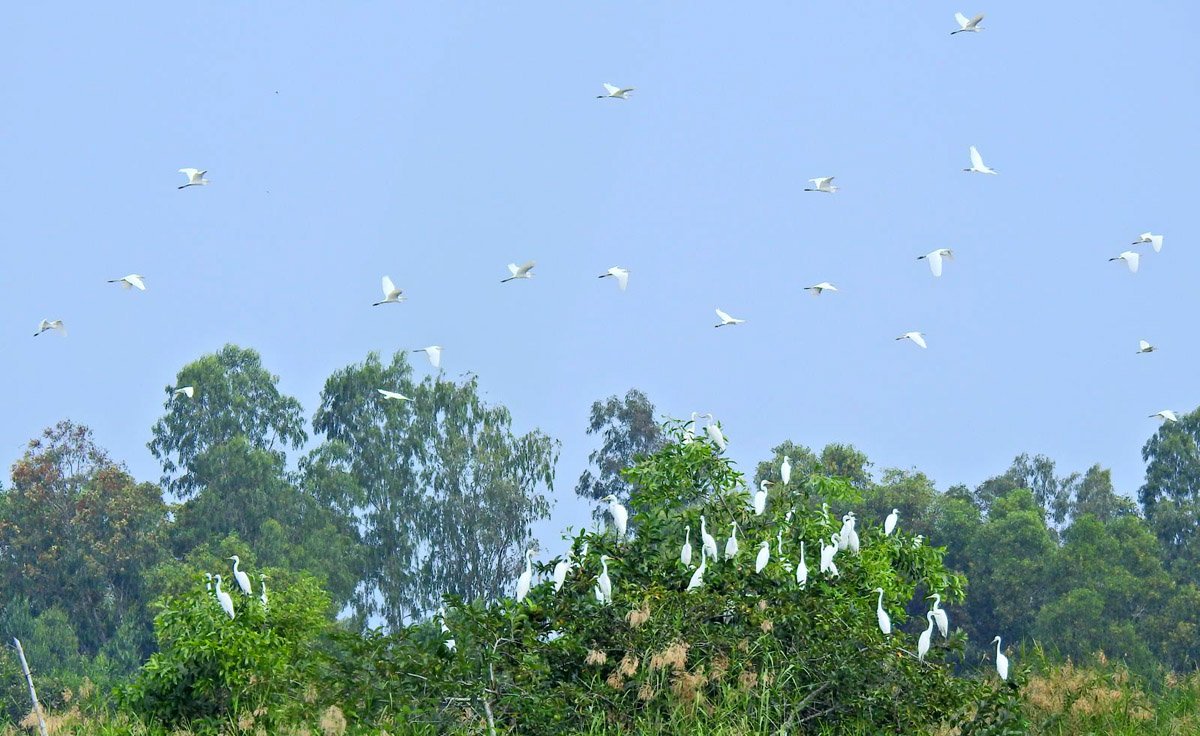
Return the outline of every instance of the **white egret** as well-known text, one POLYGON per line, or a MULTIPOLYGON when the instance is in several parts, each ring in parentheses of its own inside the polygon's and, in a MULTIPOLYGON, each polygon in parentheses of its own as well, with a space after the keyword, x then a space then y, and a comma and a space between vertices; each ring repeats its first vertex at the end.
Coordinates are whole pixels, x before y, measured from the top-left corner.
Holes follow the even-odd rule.
POLYGON ((260 585, 261 591, 259 599, 263 606, 265 608, 269 607, 269 602, 266 583, 266 575, 261 573, 260 574, 260 585))
POLYGON ((204 177, 208 170, 201 170, 194 168, 182 168, 177 171, 183 174, 188 178, 188 183, 177 188, 182 189, 193 186, 203 186, 209 184, 209 180, 204 177))
POLYGON ((692 412, 690 421, 684 426, 683 435, 684 435, 683 440, 684 444, 689 444, 695 439, 695 428, 697 419, 700 415, 696 412, 692 412))
POLYGON ((850 532, 853 527, 852 515, 848 513, 842 516, 842 526, 838 533, 838 545, 839 549, 847 549, 849 546, 850 532))
POLYGON ((782 557, 783 552, 782 547, 782 530, 777 530, 777 542, 776 553, 782 557))
POLYGON ((555 593, 559 592, 564 585, 566 576, 569 572, 573 564, 570 551, 567 557, 556 564, 552 572, 553 588, 555 593))
POLYGON ((838 577, 840 573, 834 561, 834 557, 839 547, 839 542, 838 535, 835 534, 830 537, 831 541, 831 545, 827 546, 822 543, 821 548, 819 569, 821 573, 826 574, 830 577, 838 577))
POLYGON ((602 572, 597 580, 597 584, 606 604, 612 602, 612 585, 608 570, 607 562, 609 558, 605 555, 601 555, 600 559, 602 567, 602 572))
POLYGON ((813 296, 818 296, 825 291, 835 292, 839 290, 834 285, 829 282, 822 282, 808 287, 806 286, 804 290, 810 291, 813 296))
POLYGON ((1151 415, 1148 416, 1151 418, 1159 418, 1163 423, 1172 422, 1179 422, 1178 418, 1175 412, 1172 410, 1166 409, 1168 410, 1162 410, 1151 415))
POLYGON ((1151 244, 1155 252, 1161 252, 1163 241, 1163 235, 1156 235, 1150 232, 1145 232, 1140 235, 1138 239, 1131 243, 1134 245, 1149 243, 1151 244))
POLYGON ((736 538, 737 526, 736 521, 731 521, 731 534, 726 543, 724 551, 724 559, 728 561, 734 558, 738 553, 740 548, 736 538))
POLYGON ((535 266, 535 261, 530 261, 520 266, 510 262, 507 267, 510 272, 510 277, 501 280, 501 284, 518 279, 529 279, 533 277, 532 270, 535 266))
POLYGON ((891 635, 891 622, 889 616, 882 606, 882 600, 884 592, 883 588, 876 588, 875 590, 879 595, 877 606, 877 619, 880 630, 885 635, 891 635))
POLYGON ((594 595, 597 602, 603 604, 605 603, 605 599, 603 594, 598 584, 594 585, 594 595))
POLYGON ((726 440, 720 428, 713 415, 710 413, 705 415, 708 420, 705 430, 708 437, 718 449, 719 452, 724 452, 727 446, 726 440))
POLYGON ((830 176, 828 177, 822 177, 814 178, 809 180, 814 186, 803 190, 809 192, 835 193, 840 188, 832 183, 835 177, 830 176))
POLYGON ((985 165, 981 155, 976 147, 972 145, 969 149, 969 155, 972 164, 970 168, 962 169, 966 172, 996 175, 998 172, 985 165))
POLYGON ((796 582, 801 588, 805 587, 808 575, 808 570, 805 558, 805 545, 803 541, 800 542, 800 560, 796 570, 796 582))
POLYGON ((629 95, 635 88, 621 88, 606 82, 602 84, 607 94, 598 95, 596 99, 604 99, 609 98, 627 100, 629 95))
POLYGON ((916 331, 910 331, 894 339, 903 340, 908 339, 923 349, 927 347, 924 333, 916 331))
POLYGON ((939 631, 944 638, 948 636, 948 618, 945 610, 939 607, 941 598, 939 594, 935 594, 930 596, 934 601, 931 611, 939 631))
POLYGON ((144 277, 138 274, 129 274, 117 279, 108 280, 107 283, 119 283, 123 289, 128 290, 134 288, 140 291, 145 291, 146 287, 144 281, 144 277))
POLYGON ((1156 348, 1148 342, 1144 340, 1139 340, 1139 348, 1137 354, 1154 352, 1156 348))
POLYGON ((892 534, 896 527, 898 520, 898 509, 893 508, 890 514, 886 517, 884 525, 884 535, 889 536, 892 534))
POLYGON ((1111 261, 1124 261, 1132 273, 1136 273, 1138 271, 1140 256, 1137 252, 1129 251, 1125 251, 1116 256, 1107 260, 1111 261))
POLYGON ((389 276, 384 275, 381 280, 381 286, 384 297, 381 301, 376 302, 371 306, 377 306, 392 303, 399 303, 407 301, 402 289, 397 288, 389 276))
POLYGON ((996 644, 996 669, 1001 679, 1006 681, 1008 676, 1009 662, 1008 657, 1001 652, 1001 637, 997 634, 992 643, 996 644))
POLYGON ((703 547, 701 553, 702 560, 698 568, 693 573, 685 591, 690 592, 703 586, 703 577, 706 570, 707 553, 703 547))
POLYGON ((780 467, 782 485, 787 486, 790 482, 792 468, 789 457, 785 456, 780 467))
POLYGON ((923 661, 931 646, 932 633, 934 626, 934 613, 931 609, 926 615, 928 622, 928 627, 920 636, 918 642, 917 655, 919 661, 923 661))
POLYGON ((519 603, 523 601, 527 595, 531 587, 532 581, 532 569, 531 565, 533 553, 533 549, 527 549, 525 555, 526 565, 524 570, 520 575, 517 582, 516 595, 516 601, 519 603))
POLYGON ((691 567, 692 551, 692 546, 690 542, 690 526, 685 529, 685 541, 681 549, 680 558, 682 564, 686 567, 691 567))
POLYGON ((231 620, 235 618, 235 613, 232 598, 227 592, 221 590, 222 577, 219 574, 214 577, 214 585, 215 595, 218 600, 221 607, 231 620))
POLYGON ((953 260, 953 253, 952 249, 946 248, 942 248, 930 252, 917 258, 919 260, 926 259, 932 274, 936 277, 941 277, 943 270, 943 260, 953 260))
POLYGON ((444 645, 448 651, 453 652, 456 650, 456 642, 454 638, 450 636, 450 631, 445 621, 445 608, 441 606, 438 610, 438 615, 441 631, 447 637, 444 641, 444 645))
POLYGON ((609 503, 609 511, 613 521, 617 534, 619 540, 624 538, 626 534, 628 517, 628 513, 624 506, 619 502, 615 495, 610 494, 599 500, 609 503))
POLYGON ((173 395, 182 395, 188 398, 193 398, 195 390, 193 386, 186 386, 175 389, 173 392, 173 395))
POLYGON ((960 12, 955 13, 955 19, 959 26, 958 30, 951 32, 951 36, 959 33, 966 32, 974 33, 980 31, 979 23, 983 20, 984 14, 981 13, 970 19, 960 12))
POLYGON ((243 571, 239 570, 240 559, 236 554, 227 559, 233 560, 233 572, 234 578, 239 588, 244 595, 252 595, 251 583, 248 574, 243 571))
POLYGON ((627 287, 628 279, 630 272, 624 268, 614 266, 608 269, 605 273, 600 275, 598 278, 602 278, 611 277, 615 278, 621 291, 625 291, 627 287))
POLYGON ((770 549, 769 540, 762 542, 756 558, 755 569, 755 573, 761 573, 763 569, 767 566, 770 556, 770 549))
POLYGON ((383 389, 376 389, 379 394, 386 400, 414 401, 413 399, 397 392, 383 389))
POLYGON ((702 547, 707 553, 709 557, 715 560, 718 558, 717 548, 715 538, 707 532, 705 518, 702 514, 700 518, 701 528, 701 535, 702 547))
POLYGON ((715 308, 715 313, 721 321, 717 324, 713 326, 718 327, 735 325, 744 323, 745 320, 732 317, 728 314, 719 308, 715 308))
POLYGON ((437 345, 433 345, 414 350, 411 352, 425 352, 430 363, 435 368, 440 368, 440 359, 443 347, 437 345))
POLYGON ((35 337, 49 330, 55 330, 59 332, 59 334, 65 337, 67 333, 65 326, 62 320, 48 320, 42 319, 39 324, 38 331, 35 333, 35 337))
POLYGON ((761 516, 765 511, 768 493, 768 489, 773 483, 768 480, 763 480, 760 484, 760 489, 755 494, 753 498, 753 507, 756 515, 761 516))

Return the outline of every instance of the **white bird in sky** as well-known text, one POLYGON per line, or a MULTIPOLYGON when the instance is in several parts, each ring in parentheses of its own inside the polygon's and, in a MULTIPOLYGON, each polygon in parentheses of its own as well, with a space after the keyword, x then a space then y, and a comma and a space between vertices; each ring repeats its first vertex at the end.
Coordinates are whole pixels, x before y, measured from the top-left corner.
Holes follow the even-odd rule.
POLYGON ((979 26, 985 15, 981 13, 970 19, 960 12, 955 13, 955 19, 960 28, 950 34, 953 35, 964 32, 977 32, 982 30, 979 26))
POLYGON ((380 301, 376 302, 371 306, 378 306, 383 304, 396 303, 400 303, 406 300, 403 294, 403 290, 397 288, 389 276, 385 275, 381 278, 382 291, 385 297, 380 301))
POLYGON ((440 368, 440 359, 443 347, 436 345, 432 345, 419 349, 414 350, 411 352, 425 352, 430 363, 435 368, 440 368))
POLYGON ((953 260, 953 251, 948 248, 942 248, 918 257, 918 260, 927 260, 930 270, 935 277, 941 277, 943 270, 943 259, 949 260, 953 260))
POLYGON ((808 570, 805 558, 805 545, 802 539, 800 546, 800 559, 799 564, 796 570, 796 581, 799 586, 803 588, 806 584, 808 574, 808 570))
POLYGON ((685 541, 681 549, 680 558, 681 563, 686 567, 690 567, 692 558, 692 546, 690 542, 690 526, 685 529, 685 541))
POLYGON ((976 147, 973 144, 969 149, 971 163, 971 167, 963 170, 967 172, 996 175, 998 172, 985 165, 981 155, 976 147))
POLYGON ((1002 680, 1007 680, 1009 667, 1009 661, 1006 655, 1003 654, 1000 649, 1001 645, 1001 638, 998 634, 993 641, 996 646, 996 670, 1002 680))
POLYGON ((762 542, 756 557, 755 569, 755 573, 761 573, 768 563, 770 556, 770 549, 769 540, 762 542))
POLYGON ((397 392, 381 389, 377 389, 377 391, 385 400, 390 400, 413 401, 413 399, 397 392))
POLYGON ((875 590, 879 595, 877 606, 877 619, 880 630, 885 635, 890 635, 891 631, 891 622, 889 616, 882 606, 882 602, 884 591, 882 588, 876 588, 875 590))
POLYGON ((792 468, 789 457, 785 456, 780 467, 782 485, 787 486, 790 482, 792 468))
POLYGON ((724 559, 728 561, 734 558, 738 553, 740 548, 736 537, 737 527, 736 521, 731 521, 731 534, 726 543, 724 551, 724 559))
POLYGON ((827 291, 835 292, 839 290, 834 285, 829 282, 823 282, 804 288, 814 296, 819 296, 822 292, 827 291))
POLYGON ((572 562, 570 552, 565 559, 559 561, 555 566, 552 573, 553 587, 554 592, 559 592, 565 582, 566 575, 568 574, 572 566, 572 562))
POLYGON ((702 514, 700 518, 701 528, 701 535, 702 547, 707 553, 709 557, 715 560, 718 558, 715 538, 707 531, 705 518, 702 514))
POLYGON ((884 535, 889 536, 892 534, 896 527, 898 520, 898 509, 893 508, 890 514, 886 517, 884 525, 884 535))
POLYGON ((808 180, 814 186, 803 190, 809 192, 835 193, 840 188, 833 184, 834 176, 815 178, 808 180))
POLYGON ((895 338, 897 340, 902 340, 906 339, 910 340, 920 347, 925 349, 927 346, 924 337, 925 337, 923 333, 915 331, 911 331, 905 333, 899 337, 895 338))
POLYGON ((923 661, 930 648, 934 623, 934 613, 931 609, 926 615, 928 622, 928 627, 920 636, 918 642, 917 655, 919 661, 923 661))
POLYGON ((235 618, 235 613, 232 598, 227 592, 221 590, 222 577, 219 574, 214 577, 215 593, 221 607, 231 620, 235 618))
POLYGON ((621 88, 606 82, 602 84, 607 94, 598 95, 597 99, 609 98, 627 100, 629 95, 635 88, 621 88))
POLYGON ((741 324, 746 320, 734 318, 719 308, 714 311, 721 321, 714 326, 717 327, 741 324))
POLYGON ((1137 354, 1154 352, 1156 349, 1155 347, 1145 340, 1139 340, 1139 348, 1137 354))
POLYGON ((185 387, 178 388, 173 391, 173 395, 182 395, 188 398, 193 398, 195 390, 193 386, 183 386, 185 387))
POLYGON ((630 272, 624 268, 614 266, 608 269, 605 273, 600 275, 598 278, 612 277, 616 279, 620 290, 624 291, 627 287, 628 279, 630 272))
POLYGON ((700 566, 694 571, 687 586, 686 591, 689 592, 703 586, 703 577, 706 570, 707 553, 703 547, 701 553, 702 558, 700 566))
POLYGON ((753 497, 753 505, 756 515, 761 516, 765 511, 767 501, 768 487, 773 483, 768 480, 764 480, 760 483, 760 487, 753 497))
POLYGON ((609 511, 613 521, 617 534, 618 540, 623 539, 627 531, 628 512, 625 507, 621 504, 615 495, 610 494, 599 500, 609 503, 609 511))
POLYGON ((108 280, 107 283, 119 283, 123 289, 135 288, 140 291, 145 291, 146 287, 144 281, 144 277, 138 274, 130 274, 117 279, 108 280))
POLYGON ((708 419, 708 423, 706 424, 705 431, 708 437, 713 443, 718 448, 719 452, 724 452, 727 446, 727 442, 718 424, 715 420, 713 415, 710 413, 705 415, 708 419))
POLYGON ((1119 260, 1124 261, 1132 273, 1137 273, 1139 266, 1140 256, 1137 252, 1129 251, 1124 251, 1117 256, 1108 259, 1110 262, 1119 260))
POLYGON ((510 263, 507 267, 511 274, 509 278, 502 279, 500 283, 505 283, 517 279, 529 279, 533 277, 531 271, 535 266, 535 261, 531 261, 519 266, 514 263, 510 263))
POLYGON ((533 553, 533 549, 527 549, 525 555, 526 566, 524 570, 520 575, 517 582, 516 595, 516 601, 519 603, 523 601, 527 595, 531 587, 532 579, 532 569, 531 565, 533 553))
POLYGON ((948 618, 945 610, 940 607, 941 596, 937 594, 930 596, 934 601, 931 612, 941 634, 944 638, 948 636, 948 618))
POLYGON ((1156 235, 1150 232, 1145 232, 1140 235, 1138 239, 1132 242, 1133 245, 1143 244, 1148 243, 1152 244, 1153 250, 1156 252, 1161 252, 1163 241, 1163 235, 1156 235))
POLYGON ((602 567, 602 572, 597 581, 597 585, 605 603, 612 603, 612 585, 608 570, 607 563, 610 558, 606 555, 602 555, 600 559, 602 567))
POLYGON ((183 174, 188 178, 188 183, 177 188, 182 189, 193 186, 203 186, 209 184, 209 180, 204 177, 208 170, 201 170, 194 168, 182 168, 177 171, 183 174))
POLYGON ((1178 418, 1175 412, 1172 410, 1167 409, 1148 416, 1151 418, 1157 418, 1164 422, 1179 422, 1178 418))
POLYGON ((38 330, 34 335, 35 337, 49 330, 55 330, 59 332, 59 334, 65 337, 67 333, 65 326, 62 320, 48 320, 42 319, 39 324, 38 330))
POLYGON ((246 572, 239 570, 240 559, 236 554, 227 559, 233 560, 233 572, 234 578, 239 588, 244 595, 252 595, 252 591, 250 579, 246 572))

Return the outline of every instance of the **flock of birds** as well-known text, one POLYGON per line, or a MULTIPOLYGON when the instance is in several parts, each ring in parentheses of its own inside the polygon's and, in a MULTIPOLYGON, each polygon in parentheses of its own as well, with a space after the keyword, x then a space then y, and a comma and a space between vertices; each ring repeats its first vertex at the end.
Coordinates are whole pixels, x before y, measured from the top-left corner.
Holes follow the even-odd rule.
MULTIPOLYGON (((226 615, 233 621, 236 615, 232 597, 228 592, 221 589, 223 577, 219 574, 215 575, 206 572, 206 591, 212 593, 226 615)), ((229 558, 233 563, 233 580, 244 597, 251 598, 253 594, 250 577, 245 571, 239 569, 240 559, 238 555, 234 555, 229 558)), ((268 608, 268 597, 265 574, 260 574, 260 591, 259 600, 264 608, 268 608)))

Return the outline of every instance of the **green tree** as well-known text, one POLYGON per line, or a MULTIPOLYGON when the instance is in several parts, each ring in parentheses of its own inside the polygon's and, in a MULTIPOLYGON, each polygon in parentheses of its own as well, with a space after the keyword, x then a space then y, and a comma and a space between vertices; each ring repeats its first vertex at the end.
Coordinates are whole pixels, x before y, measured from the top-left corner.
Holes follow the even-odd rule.
POLYGON ((1200 579, 1200 547, 1196 534, 1200 527, 1200 448, 1196 445, 1200 435, 1200 411, 1179 416, 1179 422, 1165 422, 1143 447, 1142 456, 1147 464, 1145 482, 1139 491, 1138 498, 1145 516, 1152 526, 1177 574, 1195 582, 1200 579))
POLYGON ((630 389, 623 398, 614 395, 592 404, 587 435, 601 434, 603 444, 589 455, 589 462, 596 467, 597 473, 593 474, 590 468, 584 470, 574 490, 579 496, 595 501, 611 494, 623 500, 628 500, 630 486, 621 475, 622 470, 633 465, 639 458, 656 452, 664 442, 661 428, 654 418, 654 406, 645 394, 636 389, 630 389))

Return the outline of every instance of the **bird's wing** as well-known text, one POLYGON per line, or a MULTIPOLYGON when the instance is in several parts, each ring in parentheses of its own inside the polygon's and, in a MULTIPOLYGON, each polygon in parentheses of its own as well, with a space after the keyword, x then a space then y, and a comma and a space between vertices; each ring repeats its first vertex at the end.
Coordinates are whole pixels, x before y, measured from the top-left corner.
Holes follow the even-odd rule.
POLYGON ((614 275, 618 282, 620 290, 626 290, 629 274, 628 270, 619 269, 614 275))
POLYGON ((1146 340, 1139 340, 1139 350, 1144 351, 1151 346, 1146 340))
POLYGON ((1140 258, 1139 254, 1135 252, 1128 252, 1128 251, 1121 255, 1127 263, 1131 272, 1136 273, 1138 270, 1140 258))
POLYGON ((927 347, 926 343, 922 334, 914 332, 909 334, 910 339, 922 348, 926 348, 927 347))
POLYGON ((191 179, 201 172, 197 169, 193 168, 182 168, 178 170, 178 171, 186 176, 191 179))
POLYGON ((926 256, 926 259, 930 267, 932 274, 936 277, 941 277, 943 269, 943 264, 941 251, 934 251, 926 256))
POLYGON ((971 28, 977 27, 984 17, 984 14, 980 13, 969 21, 966 27, 971 28))
POLYGON ((529 261, 519 267, 517 273, 521 275, 527 274, 529 271, 535 267, 535 261, 529 261))
POLYGON ((1163 235, 1151 235, 1150 240, 1155 251, 1156 252, 1161 252, 1162 247, 1163 243, 1163 235))
POLYGON ((955 12, 955 19, 958 24, 961 28, 966 28, 971 21, 961 12, 955 12))
POLYGON ((724 323, 732 322, 732 318, 728 314, 718 308, 714 310, 718 318, 724 323))
POLYGON ((621 91, 618 87, 606 82, 602 84, 604 88, 610 96, 618 93, 621 91))
POLYGON ((124 280, 131 285, 139 290, 144 291, 146 288, 143 279, 137 275, 132 275, 125 278, 124 280))
POLYGON ((813 183, 816 188, 821 188, 825 186, 832 181, 833 177, 820 177, 808 180, 813 183))
POLYGON ((390 297, 396 290, 394 283, 389 276, 386 275, 382 277, 381 282, 382 289, 385 299, 390 297))
POLYGON ((977 169, 981 169, 986 168, 981 155, 976 147, 972 145, 970 148, 970 157, 973 167, 977 169))

